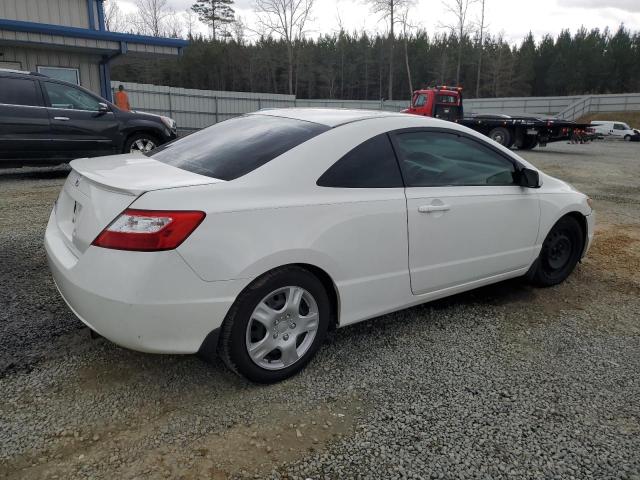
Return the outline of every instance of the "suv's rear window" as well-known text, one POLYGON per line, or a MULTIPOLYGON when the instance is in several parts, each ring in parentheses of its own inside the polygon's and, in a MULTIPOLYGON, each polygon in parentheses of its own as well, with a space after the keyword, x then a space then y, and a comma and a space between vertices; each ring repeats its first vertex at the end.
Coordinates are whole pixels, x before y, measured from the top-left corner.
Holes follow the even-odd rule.
POLYGON ((32 106, 42 106, 41 95, 34 80, 29 79, 15 78, 0 78, 0 103, 5 104, 32 106))
POLYGON ((247 115, 219 123, 163 146, 151 152, 150 156, 156 160, 195 173, 224 180, 232 180, 250 172, 298 145, 329 129, 326 125, 286 118, 263 115, 247 115))

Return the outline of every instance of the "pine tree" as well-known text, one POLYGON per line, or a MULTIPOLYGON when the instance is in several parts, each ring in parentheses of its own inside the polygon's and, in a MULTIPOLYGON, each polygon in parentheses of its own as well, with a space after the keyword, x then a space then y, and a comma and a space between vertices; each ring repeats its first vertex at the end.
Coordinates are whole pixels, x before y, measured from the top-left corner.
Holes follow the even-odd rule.
POLYGON ((235 12, 232 6, 235 0, 200 0, 193 4, 192 9, 198 16, 200 20, 211 27, 212 39, 215 41, 221 37, 229 37, 230 33, 226 27, 230 24, 234 22, 234 16, 235 12))

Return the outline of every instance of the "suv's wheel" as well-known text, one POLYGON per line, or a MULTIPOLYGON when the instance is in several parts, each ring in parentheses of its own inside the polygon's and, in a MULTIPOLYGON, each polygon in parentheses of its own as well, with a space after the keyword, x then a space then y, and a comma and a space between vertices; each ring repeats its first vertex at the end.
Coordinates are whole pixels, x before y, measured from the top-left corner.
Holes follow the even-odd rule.
POLYGON ((624 141, 631 141, 631 136, 627 134, 627 135, 624 136, 624 141))
POLYGON ((130 136, 126 141, 123 149, 123 153, 137 153, 135 152, 147 153, 154 149, 155 147, 159 146, 159 140, 154 136, 150 134, 146 133, 140 133, 130 136))
POLYGON ((493 140, 502 145, 507 146, 511 145, 511 136, 510 132, 506 129, 501 127, 496 127, 489 132, 489 137, 493 140))
POLYGON ((584 243, 584 234, 577 220, 569 216, 565 216, 556 223, 547 236, 543 244, 535 269, 531 278, 537 284, 541 286, 551 286, 562 282, 568 277, 575 267, 581 256, 584 243))
POLYGON ((328 296, 322 283, 311 273, 301 267, 286 267, 266 274, 248 287, 237 299, 224 321, 220 337, 219 354, 230 369, 254 382, 271 383, 290 377, 302 369, 309 362, 325 339, 331 310, 328 296))

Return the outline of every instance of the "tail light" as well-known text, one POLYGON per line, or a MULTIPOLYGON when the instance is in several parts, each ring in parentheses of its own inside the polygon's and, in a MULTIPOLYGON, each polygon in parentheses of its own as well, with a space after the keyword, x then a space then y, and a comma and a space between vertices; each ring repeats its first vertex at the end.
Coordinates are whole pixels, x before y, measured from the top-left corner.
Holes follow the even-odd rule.
POLYGON ((205 217, 205 213, 200 211, 170 211, 148 210, 127 209, 102 231, 94 241, 92 245, 104 248, 137 251, 158 251, 176 249, 195 230, 205 217))

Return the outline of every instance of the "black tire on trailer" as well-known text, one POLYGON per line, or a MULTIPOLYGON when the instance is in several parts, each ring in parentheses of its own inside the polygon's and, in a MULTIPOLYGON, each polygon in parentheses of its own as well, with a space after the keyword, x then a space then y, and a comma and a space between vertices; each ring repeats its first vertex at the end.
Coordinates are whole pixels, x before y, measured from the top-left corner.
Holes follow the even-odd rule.
POLYGON ((512 144, 512 136, 510 132, 506 128, 500 127, 496 127, 490 131, 488 136, 493 140, 502 145, 507 147, 512 144))
POLYGON ((529 135, 524 137, 522 143, 518 148, 521 150, 530 150, 534 148, 538 145, 538 140, 536 136, 529 135))

